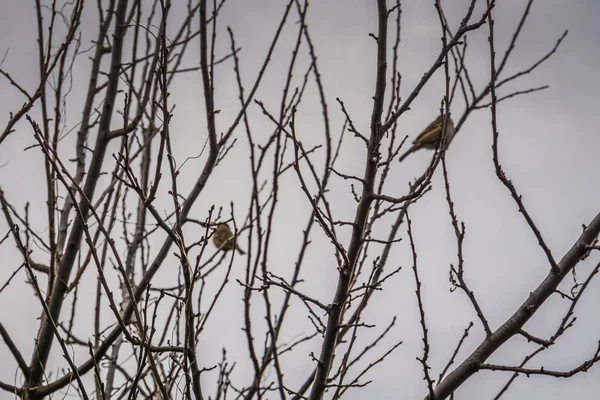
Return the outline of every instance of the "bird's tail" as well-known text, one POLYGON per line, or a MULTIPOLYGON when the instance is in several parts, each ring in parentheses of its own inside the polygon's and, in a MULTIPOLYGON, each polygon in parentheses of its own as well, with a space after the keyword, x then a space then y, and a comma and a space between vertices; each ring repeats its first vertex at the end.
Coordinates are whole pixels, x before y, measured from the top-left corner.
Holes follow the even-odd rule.
POLYGON ((417 149, 416 148, 415 146, 411 146, 401 157, 400 155, 399 162, 401 162, 413 152, 417 149))

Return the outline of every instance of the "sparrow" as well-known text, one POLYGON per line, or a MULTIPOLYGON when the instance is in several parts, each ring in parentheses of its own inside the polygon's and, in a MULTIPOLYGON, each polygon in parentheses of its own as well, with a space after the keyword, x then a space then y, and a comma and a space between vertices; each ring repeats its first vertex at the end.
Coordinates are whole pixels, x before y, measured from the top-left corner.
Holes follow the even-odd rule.
POLYGON ((446 148, 447 148, 455 133, 454 124, 449 116, 441 115, 443 116, 439 116, 422 131, 413 142, 412 146, 400 157, 399 162, 401 162, 410 154, 423 148, 433 150, 437 149, 440 145, 440 141, 442 137, 442 121, 447 117, 445 137, 446 148))
POLYGON ((235 249, 241 254, 246 254, 237 244, 234 237, 233 233, 229 227, 226 223, 219 223, 216 227, 212 236, 213 243, 217 248, 222 250, 226 252, 230 250, 235 249))

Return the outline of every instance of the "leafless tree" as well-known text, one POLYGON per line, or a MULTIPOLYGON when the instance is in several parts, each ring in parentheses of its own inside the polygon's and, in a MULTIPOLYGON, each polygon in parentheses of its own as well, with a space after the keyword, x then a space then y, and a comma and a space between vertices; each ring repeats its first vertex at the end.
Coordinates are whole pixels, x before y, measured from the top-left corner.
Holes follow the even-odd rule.
POLYGON ((251 7, 250 2, 191 0, 187 2, 115 0, 91 2, 36 0, 39 76, 35 86, 12 78, 9 56, 0 72, 24 102, 5 119, 0 146, 17 142, 44 163, 45 195, 20 204, 14 192, 0 190, 2 213, 0 249, 4 267, 0 301, 3 308, 35 296, 41 316, 29 363, 14 339, 20 329, 18 320, 0 321, 2 344, 11 353, 16 378, 0 376, 0 389, 21 398, 34 400, 74 390, 80 398, 245 398, 339 398, 354 390, 367 390, 377 371, 403 342, 394 338, 395 317, 386 325, 373 325, 365 320, 374 292, 392 290, 400 271, 390 252, 399 248, 413 255, 412 274, 402 274, 414 280, 423 344, 420 360, 427 399, 447 399, 466 381, 482 370, 507 371, 512 375, 496 399, 520 376, 540 374, 565 378, 587 370, 600 359, 600 347, 571 371, 527 367, 530 359, 550 349, 573 324, 573 311, 600 267, 597 263, 569 295, 557 291, 558 284, 597 247, 595 239, 600 231, 599 213, 559 260, 551 252, 515 185, 503 170, 498 152, 497 103, 547 88, 527 86, 526 77, 555 53, 567 33, 542 57, 510 75, 506 67, 528 18, 532 0, 526 1, 508 47, 499 50, 495 39, 494 0, 471 0, 458 23, 449 21, 440 0, 434 2, 441 41, 437 57, 414 87, 402 86, 400 46, 402 14, 401 1, 377 0, 377 31, 370 34, 377 58, 363 61, 375 66, 372 110, 353 110, 340 98, 332 100, 318 62, 319 43, 311 38, 309 1, 272 2, 280 14, 263 54, 244 54, 245 38, 236 37, 235 21, 225 28, 221 23, 228 7, 251 7), (402 192, 396 178, 399 155, 408 147, 399 120, 436 73, 446 83, 437 108, 445 119, 452 108, 456 136, 472 113, 489 112, 493 137, 493 160, 498 180, 508 191, 548 259, 548 275, 507 321, 492 327, 478 301, 483 294, 472 289, 462 264, 465 227, 453 205, 451 180, 445 163, 445 132, 427 167, 402 192), (445 190, 458 257, 449 263, 450 288, 469 299, 476 322, 467 326, 446 366, 433 377, 427 319, 410 209, 432 190, 445 190), (244 335, 243 353, 223 348, 221 362, 207 363, 201 344, 229 299, 224 294, 231 286, 241 291, 241 313, 232 313, 244 335), (560 295, 571 304, 552 335, 541 339, 525 331, 524 326, 548 298, 560 295), (536 347, 519 365, 494 365, 486 361, 512 337, 521 335, 536 347), (223 204, 206 188, 218 169, 247 177, 247 185, 223 204), (314 293, 318 274, 311 273, 311 243, 321 241, 327 253, 322 259, 337 276, 329 291, 314 293), (471 75, 485 67, 469 62, 469 37, 489 37, 489 79, 481 85, 471 75), (247 255, 217 250, 210 240, 217 223, 228 222, 247 255), (289 189, 302 195, 304 225, 285 220, 290 208, 281 199, 289 189), (280 86, 266 98, 262 93, 273 60, 288 65, 280 86), (201 105, 185 133, 175 128, 172 119, 186 101, 201 105), (361 146, 354 163, 363 174, 346 171, 339 161, 349 146, 361 146), (468 355, 458 356, 466 337, 476 328, 486 336, 468 355), (309 354, 312 368, 293 369, 291 359, 309 354), (4 289, 20 285, 20 299, 2 297, 4 289), (446 188, 432 188, 433 175, 442 174, 446 188), (354 205, 350 216, 339 208, 342 199, 354 205), (45 220, 31 217, 30 210, 45 208, 45 220), (195 157, 185 158, 178 149, 183 143, 195 157), (237 362, 247 366, 241 375, 233 376, 237 362), (311 322, 310 329, 298 328, 297 319, 311 322), (260 64, 255 73, 247 65, 258 60, 260 64), (289 268, 277 269, 282 256, 289 268))

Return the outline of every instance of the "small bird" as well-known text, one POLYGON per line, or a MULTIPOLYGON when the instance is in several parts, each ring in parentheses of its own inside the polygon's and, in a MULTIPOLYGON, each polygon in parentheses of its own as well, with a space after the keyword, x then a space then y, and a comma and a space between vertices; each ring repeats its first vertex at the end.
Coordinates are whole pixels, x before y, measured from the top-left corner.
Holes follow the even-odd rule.
POLYGON ((219 223, 216 227, 212 237, 214 245, 219 249, 221 249, 226 252, 235 248, 241 255, 246 253, 238 246, 236 242, 233 234, 229 227, 226 223, 219 223))
MULTIPOLYGON (((400 157, 399 162, 401 162, 410 154, 423 148, 434 150, 438 148, 442 137, 442 122, 445 116, 438 116, 435 120, 426 127, 417 137, 413 142, 412 146, 400 157)), ((449 115, 447 118, 445 135, 446 149, 455 134, 454 124, 449 115)))

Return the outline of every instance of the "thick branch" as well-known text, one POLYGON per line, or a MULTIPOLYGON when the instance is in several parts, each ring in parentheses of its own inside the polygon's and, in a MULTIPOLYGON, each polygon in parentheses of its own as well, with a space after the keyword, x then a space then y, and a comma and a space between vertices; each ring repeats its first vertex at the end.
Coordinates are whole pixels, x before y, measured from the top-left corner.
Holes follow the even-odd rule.
MULTIPOLYGON (((473 353, 442 381, 434 390, 434 399, 439 400, 447 398, 451 394, 470 377, 479 371, 481 364, 505 343, 509 339, 520 332, 525 324, 554 292, 563 279, 579 262, 587 250, 587 246, 592 243, 600 231, 600 212, 590 223, 570 249, 557 265, 559 269, 557 273, 550 271, 545 279, 530 295, 512 316, 501 326, 481 343, 473 353)), ((429 395, 425 400, 433 400, 429 395)))

